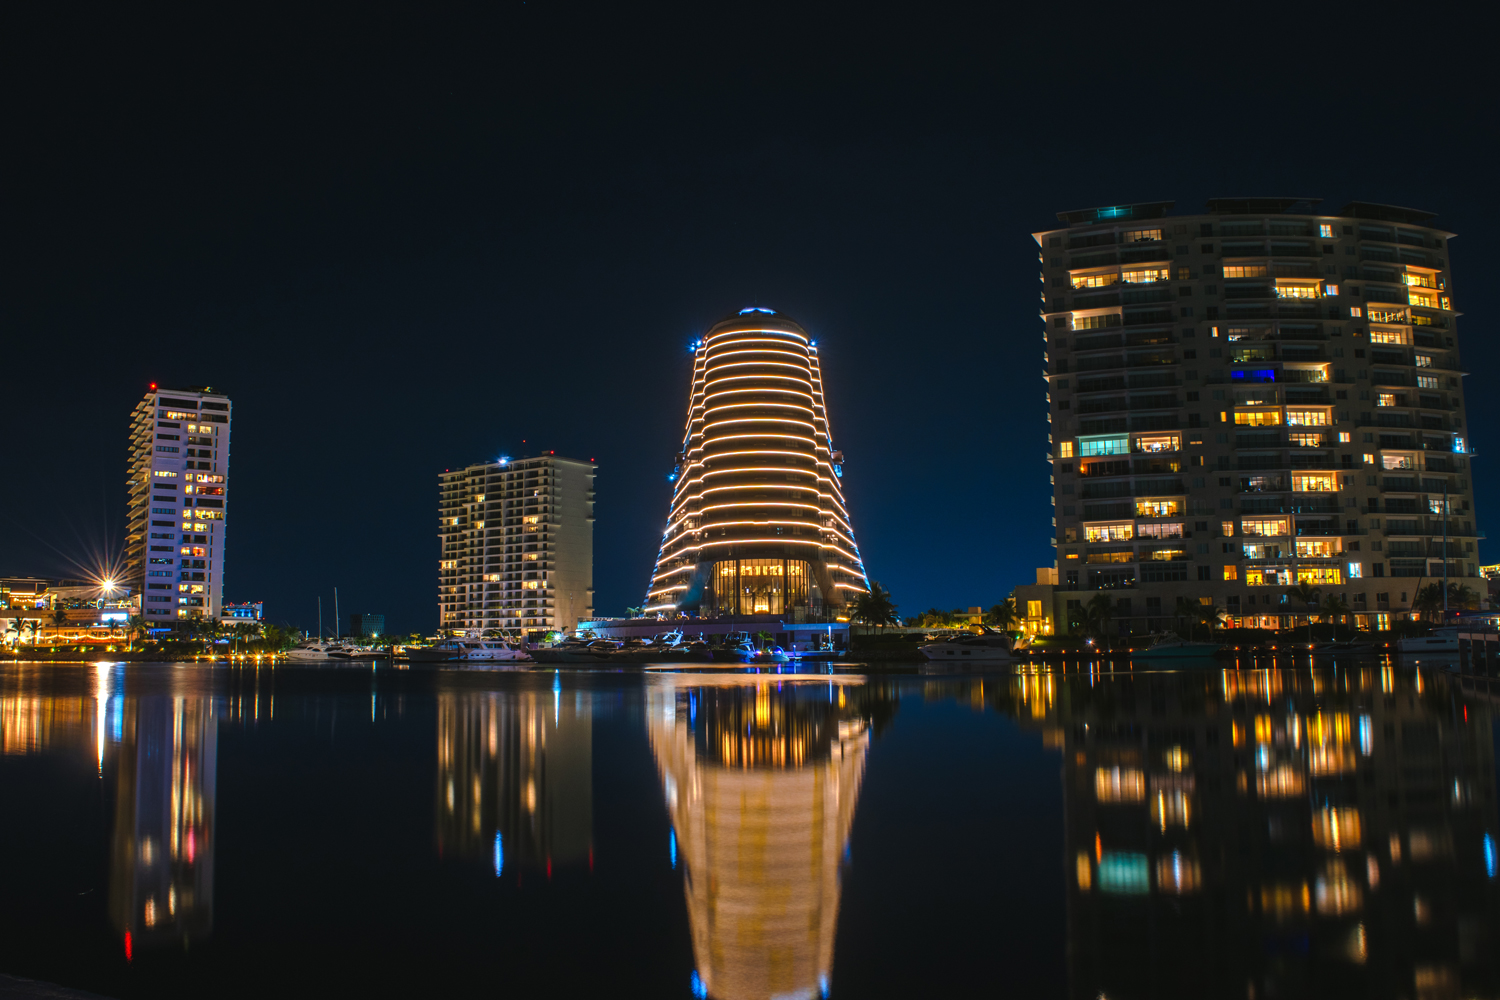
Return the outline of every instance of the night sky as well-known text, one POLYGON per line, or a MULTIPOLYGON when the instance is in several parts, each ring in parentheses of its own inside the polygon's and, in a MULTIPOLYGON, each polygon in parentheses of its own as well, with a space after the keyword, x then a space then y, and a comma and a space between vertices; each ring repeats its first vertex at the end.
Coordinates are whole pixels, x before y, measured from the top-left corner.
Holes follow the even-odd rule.
MULTIPOLYGON (((603 6, 511 1, 485 4, 244 4, 180 9, 13 3, 0 17, 4 64, 4 264, 0 310, 7 462, 0 500, 0 574, 74 576, 123 544, 128 414, 149 385, 212 384, 235 401, 225 600, 265 600, 269 619, 309 628, 338 586, 342 610, 384 613, 398 631, 435 628, 437 474, 449 467, 545 450, 597 461, 596 610, 609 615, 639 603, 655 556, 685 411, 692 339, 719 318, 755 303, 789 314, 818 339, 855 532, 871 576, 890 588, 902 612, 996 602, 1053 560, 1034 231, 1054 226, 1057 210, 1166 198, 1193 212, 1210 196, 1320 196, 1330 212, 1352 199, 1422 207, 1460 237, 1451 253, 1475 447, 1497 449, 1493 297, 1497 112, 1489 24, 1350 4, 1272 12, 1234 6, 826 6, 762 3, 603 6)), ((1500 498, 1494 462, 1475 462, 1480 528, 1500 498)))

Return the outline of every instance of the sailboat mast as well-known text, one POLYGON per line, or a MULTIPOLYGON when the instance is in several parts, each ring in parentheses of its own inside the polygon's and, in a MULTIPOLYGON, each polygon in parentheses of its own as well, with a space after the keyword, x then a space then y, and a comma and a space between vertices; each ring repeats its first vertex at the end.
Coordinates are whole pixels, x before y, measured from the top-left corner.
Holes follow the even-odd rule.
POLYGON ((337 588, 335 586, 334 591, 335 617, 335 638, 340 638, 341 634, 338 604, 337 588))
POLYGON ((321 596, 319 595, 317 599, 318 617, 318 641, 322 642, 323 636, 323 630, 321 616, 321 596))

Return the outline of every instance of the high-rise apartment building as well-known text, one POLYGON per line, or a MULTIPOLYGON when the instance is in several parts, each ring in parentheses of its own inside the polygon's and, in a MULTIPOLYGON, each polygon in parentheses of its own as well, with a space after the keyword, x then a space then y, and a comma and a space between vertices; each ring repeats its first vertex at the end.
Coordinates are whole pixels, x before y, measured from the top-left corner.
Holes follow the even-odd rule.
POLYGON ((1305 606, 1290 606, 1284 592, 1301 581, 1344 600, 1363 627, 1387 627, 1392 616, 1409 610, 1419 588, 1448 576, 1478 589, 1478 555, 1449 244, 1455 234, 1428 226, 1430 213, 1362 202, 1322 215, 1314 199, 1211 199, 1202 215, 1173 215, 1171 201, 1058 213, 1062 228, 1037 232, 1050 411, 1057 556, 1054 600, 1031 603, 1033 629, 1066 631, 1070 609, 1100 591, 1115 593, 1120 631, 1172 628, 1178 599, 1222 607, 1238 625, 1281 628, 1305 606))
POLYGON ((150 625, 160 627, 184 617, 219 618, 222 598, 231 415, 231 400, 209 387, 160 390, 154 385, 131 414, 125 582, 141 599, 141 613, 150 625))
POLYGON ((840 609, 869 587, 840 486, 843 455, 832 446, 816 344, 798 324, 765 308, 750 308, 715 325, 697 342, 686 430, 677 462, 667 526, 647 593, 645 611, 695 611, 705 616, 762 614, 811 615, 840 609))
POLYGON ((547 455, 516 460, 502 459, 440 474, 439 523, 440 558, 438 592, 440 627, 455 630, 509 628, 529 631, 574 629, 579 618, 593 615, 592 543, 595 464, 590 462, 547 455))

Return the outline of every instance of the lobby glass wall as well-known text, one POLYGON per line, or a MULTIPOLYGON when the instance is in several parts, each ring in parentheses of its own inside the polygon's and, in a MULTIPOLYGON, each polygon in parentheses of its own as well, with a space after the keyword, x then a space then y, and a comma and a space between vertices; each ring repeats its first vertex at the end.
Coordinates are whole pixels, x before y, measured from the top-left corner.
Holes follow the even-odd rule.
POLYGON ((714 607, 719 614, 784 614, 797 607, 806 607, 809 602, 810 567, 806 561, 775 558, 724 560, 714 563, 712 573, 714 607))

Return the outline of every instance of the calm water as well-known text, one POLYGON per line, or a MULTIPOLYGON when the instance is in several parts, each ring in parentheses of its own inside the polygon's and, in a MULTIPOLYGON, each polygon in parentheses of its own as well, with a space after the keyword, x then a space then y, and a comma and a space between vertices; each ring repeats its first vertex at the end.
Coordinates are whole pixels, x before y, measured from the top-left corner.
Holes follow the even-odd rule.
POLYGON ((1346 668, 1094 674, 1086 668, 970 677, 842 676, 798 680, 718 674, 417 674, 392 670, 10 665, 0 669, 0 858, 0 971, 121 997, 399 995, 767 997, 1468 997, 1500 994, 1495 735, 1491 705, 1466 696, 1443 675, 1365 663, 1346 668))

